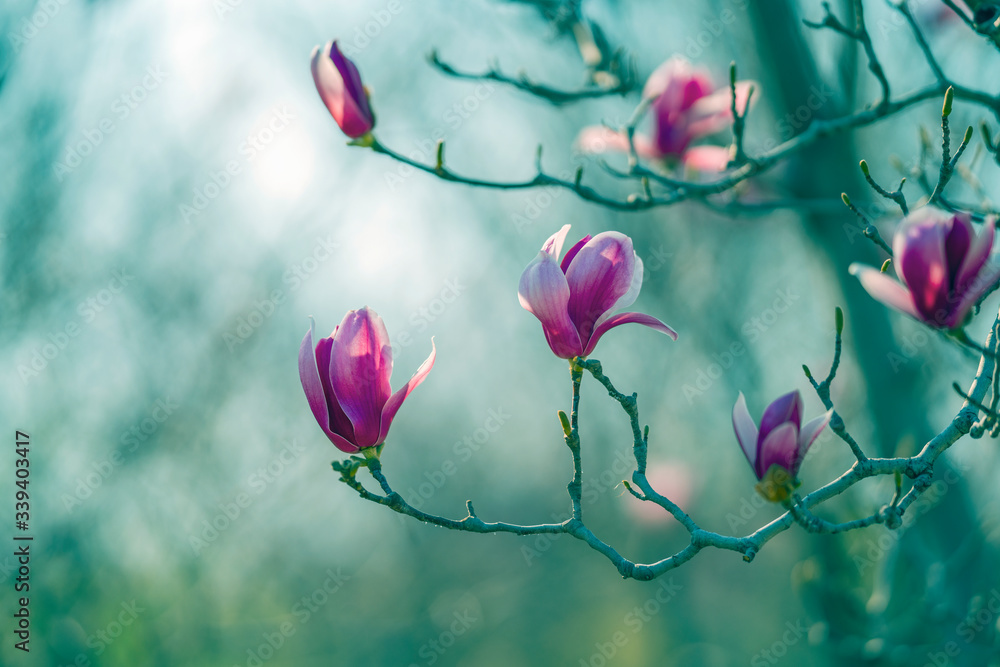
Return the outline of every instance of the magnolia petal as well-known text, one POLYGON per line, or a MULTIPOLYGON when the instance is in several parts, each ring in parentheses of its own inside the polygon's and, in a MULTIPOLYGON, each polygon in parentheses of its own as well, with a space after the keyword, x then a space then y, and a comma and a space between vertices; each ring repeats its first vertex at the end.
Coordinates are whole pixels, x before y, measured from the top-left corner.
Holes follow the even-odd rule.
POLYGON ((995 232, 995 218, 990 216, 984 224, 982 229, 972 242, 957 271, 954 285, 956 293, 964 296, 970 289, 976 291, 976 286, 972 284, 988 260, 993 245, 995 232))
POLYGON ((792 474, 797 476, 799 468, 809 449, 821 432, 829 423, 833 414, 833 408, 825 413, 807 422, 802 428, 799 434, 799 443, 798 452, 792 468, 789 469, 792 474))
POLYGON ((803 402, 799 390, 794 390, 774 400, 765 410, 762 416, 760 426, 760 439, 766 439, 771 431, 784 423, 793 423, 797 429, 801 426, 801 421, 803 409, 803 402))
POLYGON ((547 239, 541 248, 541 252, 551 255, 554 259, 558 260, 567 235, 571 227, 571 224, 565 224, 562 228, 547 239))
POLYGON ((726 169, 730 161, 730 149, 718 146, 704 145, 691 147, 684 152, 681 158, 682 164, 689 169, 701 172, 721 172, 726 169))
MULTIPOLYGON (((577 151, 582 153, 595 154, 609 152, 616 152, 629 153, 629 147, 626 135, 604 126, 591 126, 583 129, 578 136, 574 144, 577 151)), ((662 157, 656 148, 646 136, 636 133, 633 137, 633 145, 638 155, 645 158, 653 159, 662 157)))
POLYGON ((329 42, 322 48, 316 47, 313 51, 311 59, 311 70, 315 85, 322 100, 344 133, 353 138, 361 137, 369 132, 373 126, 373 119, 367 98, 361 85, 360 76, 355 66, 341 54, 335 42, 329 42))
POLYGON ((374 445, 379 437, 382 410, 391 395, 390 380, 392 369, 391 343, 382 319, 373 311, 366 307, 356 311, 348 312, 334 337, 330 363, 330 374, 332 385, 341 406, 354 427, 356 444, 362 448, 374 445))
POLYGON ((432 351, 406 384, 394 393, 385 404, 381 414, 381 425, 378 439, 375 444, 380 444, 385 441, 390 427, 395 416, 403 402, 412 391, 423 382, 433 367, 436 357, 436 347, 432 338, 432 351))
POLYGON ((971 308, 977 303, 984 293, 1000 280, 1000 266, 982 266, 981 269, 970 284, 966 286, 966 290, 945 324, 945 328, 951 329, 961 327, 971 308))
POLYGON ((894 261, 898 263, 897 268, 911 294, 913 304, 922 315, 921 319, 940 327, 942 316, 951 310, 947 302, 950 278, 944 249, 945 231, 944 223, 948 218, 945 212, 926 207, 907 217, 896 232, 894 240, 894 261))
POLYGON ((764 437, 759 445, 755 471, 759 479, 762 479, 767 470, 774 464, 779 465, 791 472, 797 454, 799 435, 799 429, 797 425, 791 422, 786 422, 778 426, 764 437))
POLYGON ((579 251, 593 237, 590 235, 586 235, 570 248, 570 249, 563 258, 560 264, 561 269, 565 273, 571 263, 579 251))
POLYGON ((644 314, 631 312, 616 314, 602 322, 594 331, 582 356, 588 356, 596 346, 601 337, 611 329, 627 323, 638 323, 665 334, 676 341, 678 337, 677 332, 657 318, 644 314))
POLYGON ((738 442, 751 466, 756 470, 755 464, 757 455, 758 433, 757 427, 748 411, 744 394, 740 392, 732 413, 732 420, 734 429, 738 442))
POLYGON ((950 275, 951 283, 953 287, 957 286, 957 276, 961 267, 968 257, 969 251, 976 236, 969 213, 953 214, 946 227, 944 235, 944 252, 950 275))
POLYGON ((565 275, 553 256, 543 250, 537 256, 525 269, 520 279, 518 297, 521 305, 541 322, 546 339, 554 354, 562 358, 570 358, 582 354, 583 348, 578 331, 570 318, 567 307, 570 297, 570 289, 565 275))
POLYGON ((690 62, 681 56, 673 56, 663 63, 650 75, 645 84, 642 95, 644 99, 652 99, 665 94, 673 81, 690 78, 694 70, 690 62))
POLYGON ((358 447, 345 438, 333 432, 330 426, 331 422, 328 401, 320 374, 313 342, 313 333, 314 323, 310 317, 311 324, 300 347, 298 362, 300 378, 308 403, 313 414, 324 433, 338 449, 350 453, 358 451, 358 447))
POLYGON ((866 291, 875 299, 918 320, 925 320, 914 304, 910 292, 902 285, 877 269, 855 263, 849 266, 849 272, 857 277, 866 291))
POLYGON ((579 334, 581 341, 587 342, 599 321, 630 288, 633 280, 636 255, 630 238, 618 232, 604 232, 595 236, 580 249, 567 269, 565 276, 570 292, 570 297, 567 305, 569 316, 579 334))

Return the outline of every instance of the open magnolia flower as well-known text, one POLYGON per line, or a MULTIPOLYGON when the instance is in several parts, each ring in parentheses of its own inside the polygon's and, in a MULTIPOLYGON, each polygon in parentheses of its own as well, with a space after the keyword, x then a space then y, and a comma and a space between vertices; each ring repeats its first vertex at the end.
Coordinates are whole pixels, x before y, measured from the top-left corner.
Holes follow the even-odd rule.
POLYGON ((1000 269, 987 265, 994 238, 995 219, 989 217, 977 237, 968 214, 953 214, 931 207, 924 207, 904 218, 895 234, 893 244, 893 264, 903 285, 875 268, 853 263, 849 270, 859 278, 864 288, 876 299, 933 327, 950 330, 962 327, 975 303, 1000 277, 1000 269))
POLYGON ((367 92, 363 86, 359 72, 355 65, 341 53, 336 41, 331 41, 323 47, 314 47, 311 58, 311 71, 318 93, 339 126, 348 137, 358 138, 367 134, 373 129, 375 120, 370 106, 367 92))
POLYGON ((833 409, 801 426, 803 403, 799 390, 795 390, 778 398, 767 407, 763 414, 759 431, 747 408, 745 398, 741 391, 734 407, 732 417, 735 434, 759 482, 756 488, 761 495, 774 503, 787 499, 798 484, 797 477, 800 466, 809 448, 831 419, 833 409))
POLYGON ((590 354, 602 336, 612 328, 631 322, 642 324, 668 335, 676 341, 677 333, 658 319, 644 314, 631 312, 613 314, 618 310, 631 305, 638 296, 642 284, 643 264, 634 251, 631 238, 617 232, 604 232, 592 237, 588 235, 575 244, 560 262, 558 258, 571 225, 566 224, 546 241, 538 255, 526 268, 521 276, 518 295, 521 305, 539 319, 550 348, 556 356, 567 359, 590 354))
MULTIPOLYGON (((690 146, 693 141, 725 129, 732 120, 732 95, 730 87, 716 88, 705 70, 695 68, 686 59, 675 55, 656 69, 646 82, 643 93, 644 100, 648 101, 653 119, 653 134, 651 138, 638 133, 632 138, 638 156, 653 159, 678 161, 686 167, 699 171, 723 171, 731 158, 729 148, 713 145, 690 146)), ((628 151, 628 140, 624 134, 602 126, 593 126, 584 129, 578 138, 577 145, 582 152, 628 151)), ((739 113, 745 113, 752 81, 736 82, 736 105, 739 113)))
POLYGON ((393 420, 404 400, 427 376, 434 364, 436 353, 432 338, 432 352, 406 384, 391 395, 392 352, 390 340, 382 319, 372 310, 366 307, 356 311, 349 311, 330 337, 322 339, 313 347, 313 328, 312 324, 301 344, 298 361, 301 382, 311 409, 321 428, 334 445, 343 451, 350 453, 384 444, 393 420))

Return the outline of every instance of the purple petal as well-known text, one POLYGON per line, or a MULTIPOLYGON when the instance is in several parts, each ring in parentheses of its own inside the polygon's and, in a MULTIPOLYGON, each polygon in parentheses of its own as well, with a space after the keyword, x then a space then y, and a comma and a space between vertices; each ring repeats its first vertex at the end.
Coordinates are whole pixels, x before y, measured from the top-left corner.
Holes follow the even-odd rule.
POLYGON ((798 447, 799 430, 797 425, 791 422, 785 422, 777 427, 765 436, 759 446, 756 471, 758 479, 762 479, 769 468, 775 464, 780 465, 791 473, 795 463, 798 447))
POLYGON ((582 248, 591 240, 592 236, 590 235, 586 235, 570 248, 560 263, 560 267, 565 274, 567 269, 580 250, 582 248))
POLYGON ((971 243, 970 248, 957 268, 954 285, 956 293, 964 296, 971 287, 974 291, 977 286, 971 285, 988 260, 993 245, 995 230, 995 219, 991 216, 986 220, 980 233, 971 243))
POLYGON ((755 463, 757 454, 758 434, 758 429, 748 411, 744 395, 740 392, 736 403, 733 408, 732 419, 734 430, 738 441, 745 455, 751 466, 756 471, 755 463))
POLYGON ((875 299, 918 320, 924 320, 923 316, 917 311, 911 295, 904 286, 876 269, 858 264, 853 264, 848 268, 851 274, 857 276, 865 290, 875 299))
POLYGON ((315 85, 322 100, 344 133, 350 137, 355 138, 365 135, 372 129, 374 121, 366 94, 356 67, 341 54, 335 42, 330 42, 322 48, 316 47, 313 51, 311 59, 311 69, 315 85))
POLYGON ((653 99, 669 93, 671 98, 675 100, 679 99, 681 90, 676 84, 691 77, 693 69, 689 61, 680 56, 673 56, 656 68, 647 80, 643 92, 643 99, 653 99))
POLYGON ((966 260, 975 235, 970 219, 969 214, 952 215, 950 222, 946 227, 944 237, 944 250, 949 273, 949 279, 952 287, 957 287, 958 283, 956 279, 960 269, 966 260))
POLYGON ((432 338, 432 350, 430 354, 406 384, 393 394, 386 403, 381 414, 381 425, 379 437, 375 444, 380 444, 385 441, 390 427, 397 412, 406 398, 415 388, 421 384, 432 369, 436 356, 436 347, 432 338))
POLYGON ((639 313, 628 312, 615 315, 602 322, 594 332, 581 356, 586 356, 590 355, 600 339, 607 331, 618 326, 629 323, 636 323, 644 325, 667 335, 676 340, 678 336, 677 332, 661 321, 651 316, 639 313))
POLYGON ((907 217, 897 231, 894 240, 894 260, 897 264, 897 268, 912 296, 912 301, 925 321, 941 326, 943 317, 950 311, 948 300, 950 274, 948 268, 944 249, 946 213, 926 207, 907 217))
POLYGON ((353 425, 358 446, 363 448, 375 445, 379 437, 382 410, 390 396, 390 378, 392 370, 391 344, 382 319, 373 311, 366 307, 356 311, 348 312, 334 337, 330 362, 330 373, 332 385, 341 406, 353 425))
POLYGON ((828 424, 832 417, 833 409, 811 420, 804 425, 799 435, 799 444, 797 456, 793 464, 793 468, 789 469, 793 476, 797 476, 799 468, 809 449, 820 433, 828 424))
MULTIPOLYGON (((311 319, 311 325, 300 347, 298 363, 301 382, 311 410, 326 436, 341 450, 350 453, 358 451, 358 447, 345 438, 331 430, 330 408, 331 404, 339 410, 335 397, 331 396, 332 402, 328 397, 317 363, 317 355, 312 343, 314 323, 311 319)), ((321 344, 331 339, 322 339, 321 344)))
POLYGON ((767 438, 770 432, 785 423, 793 423, 797 430, 800 426, 803 409, 803 404, 800 392, 796 390, 777 398, 765 410, 761 419, 759 439, 763 440, 767 438))
POLYGON ((985 266, 975 278, 973 282, 968 285, 965 293, 964 293, 945 324, 945 328, 956 328, 962 326, 967 315, 976 302, 981 298, 984 293, 1000 279, 1000 267, 993 267, 985 266))
POLYGON ((568 308, 569 316, 579 333, 581 341, 588 341, 602 316, 610 310, 618 300, 628 292, 634 276, 635 256, 631 240, 619 232, 604 232, 594 237, 578 251, 565 273, 570 293, 568 308))
POLYGON ((549 254, 557 261, 561 251, 566 237, 572 225, 566 224, 562 228, 547 239, 541 248, 541 252, 549 254))
POLYGON ((522 306, 536 317, 541 322, 546 339, 554 354, 562 358, 571 358, 582 353, 583 347, 577 330, 569 316, 567 308, 570 297, 570 289, 565 275, 553 256, 543 249, 531 263, 527 266, 520 279, 518 296, 522 306))

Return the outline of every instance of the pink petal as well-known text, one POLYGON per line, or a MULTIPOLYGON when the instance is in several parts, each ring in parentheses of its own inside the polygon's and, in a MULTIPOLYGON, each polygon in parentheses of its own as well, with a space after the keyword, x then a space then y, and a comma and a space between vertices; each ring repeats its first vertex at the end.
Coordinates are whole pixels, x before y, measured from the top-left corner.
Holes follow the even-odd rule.
POLYGON ((718 146, 704 145, 692 147, 683 153, 681 159, 684 166, 695 171, 706 172, 721 172, 726 169, 730 160, 730 149, 718 146))
POLYGON ((408 395, 418 386, 422 383, 433 367, 436 357, 436 347, 432 338, 432 350, 430 354, 406 384, 393 394, 386 403, 381 414, 381 426, 378 441, 374 444, 380 444, 385 441, 390 427, 397 412, 408 395))
POLYGON ((942 327, 942 317, 951 310, 947 303, 950 277, 944 250, 944 223, 949 215, 929 207, 924 207, 906 218, 896 232, 894 240, 894 260, 897 264, 897 268, 911 294, 913 304, 922 315, 921 319, 942 327))
POLYGON ((766 439, 772 430, 785 423, 793 423, 799 429, 803 410, 803 402, 799 391, 795 390, 784 395, 773 401, 765 410, 762 416, 760 427, 760 439, 766 439))
POLYGON ((526 268, 520 279, 518 297, 522 306, 536 317, 541 322, 546 339, 554 354, 562 358, 571 358, 582 353, 583 347, 577 330, 569 316, 567 307, 570 297, 570 289, 565 275, 553 256, 543 250, 537 256, 526 268))
MULTIPOLYGON (((591 126, 583 129, 576 139, 575 146, 576 150, 583 153, 591 153, 618 152, 627 153, 629 149, 627 136, 603 126, 591 126)), ((633 137, 633 142, 637 154, 642 157, 653 159, 661 157, 661 155, 652 144, 647 137, 637 133, 633 137)))
POLYGON ((863 287, 875 299, 918 320, 924 319, 915 306, 911 295, 905 287, 877 269, 855 263, 850 265, 849 272, 858 277, 863 287))
POLYGON ((560 267, 563 271, 565 273, 567 269, 579 251, 593 237, 590 235, 586 235, 570 248, 560 263, 560 267))
POLYGON ((756 471, 758 479, 762 479, 766 472, 772 465, 777 464, 791 472, 795 462, 798 448, 799 427, 791 422, 786 422, 771 431, 762 441, 759 446, 756 471))
POLYGON ((382 319, 373 311, 366 307, 356 311, 348 312, 334 337, 330 363, 330 373, 332 385, 341 406, 354 427, 357 445, 362 448, 376 445, 379 436, 382 410, 390 396, 390 378, 392 370, 391 344, 382 319))
POLYGON ((993 245, 995 230, 995 218, 990 215, 979 234, 971 244, 957 272, 954 286, 957 293, 963 296, 988 260, 993 245))
POLYGON ((570 297, 567 305, 569 316, 579 333, 581 341, 588 341, 598 322, 630 288, 633 279, 636 256, 630 238, 618 232, 604 232, 594 237, 580 249, 566 270, 565 276, 570 292, 570 297))
MULTIPOLYGON (((333 432, 330 426, 331 422, 329 410, 330 406, 318 368, 316 355, 313 345, 313 331, 314 323, 311 319, 311 325, 300 347, 298 362, 301 382, 311 410, 326 436, 341 450, 350 453, 358 451, 358 447, 345 438, 333 432)), ((336 400, 333 396, 333 405, 336 405, 336 400)))
POLYGON ((602 322, 594 331, 582 356, 589 356, 596 346, 601 337, 611 329, 627 323, 638 323, 670 336, 673 340, 677 340, 678 334, 670 327, 656 318, 645 314, 631 312, 616 314, 602 322))
POLYGON ((1000 267, 987 267, 982 268, 972 283, 967 286, 966 290, 945 325, 946 328, 955 328, 963 325, 966 315, 983 294, 1000 279, 1000 267))
POLYGON ((541 248, 541 252, 546 253, 550 255, 557 260, 561 252, 566 237, 571 227, 571 224, 565 224, 562 228, 547 239, 541 248))
POLYGON ((757 455, 758 429, 748 411, 744 395, 740 392, 736 403, 733 408, 732 419, 734 430, 738 441, 750 465, 756 470, 755 464, 757 455))
MULTIPOLYGON (((667 92, 671 84, 679 80, 686 80, 692 76, 693 70, 691 63, 681 56, 673 56, 656 68, 647 80, 642 95, 646 100, 656 98, 667 92)), ((679 88, 675 92, 680 93, 679 88)))
POLYGON ((317 90, 322 100, 344 133, 353 138, 361 137, 369 132, 373 126, 373 119, 367 98, 361 85, 360 76, 355 66, 339 52, 335 42, 329 42, 321 50, 318 46, 313 50, 311 61, 311 70, 317 90))
POLYGON ((811 420, 804 425, 799 435, 799 443, 797 456, 793 464, 793 468, 789 469, 793 476, 797 475, 798 470, 810 447, 820 433, 828 424, 832 417, 833 409, 811 420))

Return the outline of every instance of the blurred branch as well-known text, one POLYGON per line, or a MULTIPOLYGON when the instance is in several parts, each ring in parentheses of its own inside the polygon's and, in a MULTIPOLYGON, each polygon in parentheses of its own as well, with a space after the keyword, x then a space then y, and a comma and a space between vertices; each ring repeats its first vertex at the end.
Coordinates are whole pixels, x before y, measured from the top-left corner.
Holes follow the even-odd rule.
POLYGON ((580 0, 510 0, 523 4, 533 5, 540 13, 560 34, 569 35, 574 39, 580 56, 586 68, 586 85, 578 90, 562 90, 535 82, 523 71, 516 76, 505 74, 496 65, 483 73, 472 73, 458 69, 442 61, 435 49, 429 56, 430 63, 444 74, 460 79, 496 82, 514 87, 555 105, 561 105, 588 99, 616 95, 625 95, 635 89, 638 84, 634 61, 624 48, 616 48, 609 44, 598 24, 587 18, 582 12, 580 0))
POLYGON ((435 49, 428 57, 430 63, 441 72, 454 78, 478 81, 492 81, 511 86, 545 100, 555 105, 561 105, 582 100, 617 95, 625 95, 636 88, 636 77, 634 65, 621 51, 615 54, 607 73, 615 75, 607 77, 607 85, 592 84, 576 90, 562 90, 532 81, 525 73, 521 72, 516 77, 505 74, 495 66, 483 73, 473 73, 461 71, 441 60, 438 53, 435 49))
MULTIPOLYGON (((649 429, 640 427, 636 394, 626 395, 619 391, 604 373, 599 360, 570 359, 573 399, 571 417, 559 413, 566 442, 573 455, 574 475, 568 489, 573 506, 573 516, 561 523, 528 525, 484 521, 477 516, 470 500, 466 504, 468 515, 459 521, 425 513, 411 506, 391 488, 377 457, 353 457, 347 461, 332 464, 344 482, 363 498, 424 522, 455 530, 479 533, 509 533, 524 535, 547 533, 572 535, 606 557, 625 579, 651 580, 685 563, 703 549, 710 547, 740 553, 748 563, 767 542, 796 523, 813 533, 840 533, 882 523, 892 529, 898 528, 905 511, 930 485, 934 465, 938 457, 972 428, 980 411, 992 412, 982 404, 986 393, 994 381, 1000 319, 999 312, 984 346, 979 368, 965 399, 963 406, 947 427, 927 443, 917 455, 905 458, 868 458, 847 431, 837 414, 830 427, 851 446, 857 460, 846 472, 804 497, 794 496, 784 503, 786 513, 744 537, 727 536, 703 529, 675 503, 653 489, 645 474, 649 429), (578 418, 580 387, 584 370, 601 384, 629 417, 636 467, 625 487, 635 497, 660 506, 685 527, 689 534, 689 543, 672 555, 651 563, 636 563, 624 557, 614 548, 596 536, 584 523, 580 500, 582 472, 578 418), (836 524, 814 515, 810 509, 839 495, 864 479, 892 474, 896 480, 895 493, 888 503, 868 516, 836 524), (361 467, 366 467, 380 487, 383 495, 371 492, 357 481, 356 474, 361 467), (902 476, 914 480, 909 490, 902 494, 902 476)), ((804 366, 807 376, 826 406, 833 409, 829 388, 838 370, 842 346, 843 314, 838 308, 834 357, 828 375, 819 383, 804 366)))

